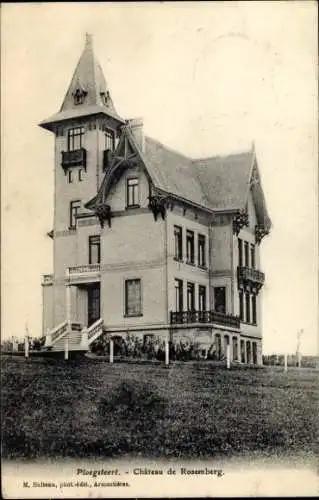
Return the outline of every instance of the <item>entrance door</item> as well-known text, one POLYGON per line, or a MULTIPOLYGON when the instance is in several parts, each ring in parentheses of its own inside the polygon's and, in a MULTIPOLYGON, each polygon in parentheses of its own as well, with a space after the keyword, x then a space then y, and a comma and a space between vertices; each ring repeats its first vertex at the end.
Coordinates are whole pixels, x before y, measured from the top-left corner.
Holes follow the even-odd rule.
POLYGON ((100 284, 96 284, 94 285, 89 287, 88 290, 88 326, 90 326, 100 318, 100 284))

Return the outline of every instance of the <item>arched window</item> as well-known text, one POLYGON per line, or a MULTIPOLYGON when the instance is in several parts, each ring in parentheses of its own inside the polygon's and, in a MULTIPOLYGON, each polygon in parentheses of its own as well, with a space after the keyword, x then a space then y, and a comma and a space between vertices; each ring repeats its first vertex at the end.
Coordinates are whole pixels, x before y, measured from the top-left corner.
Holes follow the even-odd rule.
POLYGON ((221 338, 220 334, 215 334, 215 338, 216 352, 216 356, 219 361, 221 358, 221 338))
POLYGON ((233 336, 232 340, 233 346, 233 360, 238 360, 238 340, 236 336, 233 336))

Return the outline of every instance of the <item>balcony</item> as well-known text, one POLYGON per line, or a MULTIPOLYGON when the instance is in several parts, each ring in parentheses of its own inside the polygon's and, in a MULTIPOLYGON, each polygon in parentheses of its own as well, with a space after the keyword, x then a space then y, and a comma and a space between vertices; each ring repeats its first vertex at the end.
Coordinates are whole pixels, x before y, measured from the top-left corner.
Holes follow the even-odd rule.
POLYGON ((65 169, 73 167, 80 166, 86 169, 86 159, 87 153, 85 148, 69 151, 62 151, 62 167, 65 169))
POLYGON ((265 281, 265 274, 258 270, 248 267, 238 267, 237 272, 239 287, 240 288, 252 287, 254 289, 251 291, 258 291, 263 285, 265 281))
POLYGON ((84 265, 69 267, 67 271, 67 274, 70 284, 81 284, 99 282, 100 280, 100 264, 87 264, 89 265, 84 265))
POLYGON ((215 324, 227 327, 238 329, 240 328, 240 317, 215 311, 184 311, 182 312, 170 312, 170 323, 175 325, 190 324, 215 324))
POLYGON ((46 274, 42 276, 42 285, 47 286, 52 285, 53 283, 53 274, 46 274))

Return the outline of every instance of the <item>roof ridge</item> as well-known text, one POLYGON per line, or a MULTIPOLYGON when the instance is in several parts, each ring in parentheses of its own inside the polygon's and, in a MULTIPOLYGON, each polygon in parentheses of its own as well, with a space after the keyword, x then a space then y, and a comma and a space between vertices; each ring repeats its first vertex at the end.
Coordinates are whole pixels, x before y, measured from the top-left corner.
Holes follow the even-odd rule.
POLYGON ((192 163, 195 163, 200 161, 216 159, 221 158, 228 158, 232 156, 236 156, 243 155, 251 153, 252 155, 253 151, 253 148, 237 151, 232 152, 228 154, 216 155, 209 156, 203 157, 198 157, 188 156, 156 139, 155 138, 148 135, 144 135, 146 139, 149 139, 158 145, 171 152, 179 155, 192 163))
POLYGON ((170 147, 158 140, 153 138, 153 137, 146 135, 145 134, 145 139, 149 139, 158 145, 162 147, 168 151, 173 153, 177 154, 182 157, 189 161, 192 161, 192 157, 187 156, 179 151, 175 149, 170 147))
POLYGON ((247 149, 239 151, 230 153, 229 154, 217 155, 203 157, 195 158, 192 159, 193 162, 197 162, 202 161, 222 158, 228 158, 234 156, 238 156, 248 154, 250 153, 251 154, 253 153, 252 149, 247 150, 247 149))

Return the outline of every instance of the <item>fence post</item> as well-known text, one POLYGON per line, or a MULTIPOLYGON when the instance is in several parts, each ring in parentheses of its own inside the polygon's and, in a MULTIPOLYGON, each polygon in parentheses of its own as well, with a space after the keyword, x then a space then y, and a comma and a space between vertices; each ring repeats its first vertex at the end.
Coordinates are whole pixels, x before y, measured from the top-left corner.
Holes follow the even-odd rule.
POLYGON ((230 344, 227 344, 226 349, 227 365, 227 369, 230 369, 230 344))
POLYGON ((68 338, 65 338, 64 347, 64 359, 67 360, 68 360, 69 356, 69 351, 68 338))
POLYGON ((298 352, 298 368, 301 368, 301 361, 302 357, 300 352, 298 352))
POLYGON ((165 341, 165 365, 168 366, 169 364, 169 343, 167 338, 165 341))
POLYGON ((113 364, 114 358, 114 346, 113 339, 110 339, 110 352, 109 361, 112 365, 113 364))
POLYGON ((66 318, 68 325, 68 331, 71 331, 71 319, 72 313, 71 309, 72 307, 71 298, 71 294, 70 275, 69 268, 67 268, 66 271, 66 286, 65 290, 66 294, 66 318))
POLYGON ((28 336, 25 336, 25 358, 28 358, 29 356, 29 340, 28 336))
POLYGON ((288 364, 287 353, 285 353, 284 356, 284 372, 287 372, 288 364))
POLYGON ((13 337, 12 338, 12 352, 17 352, 18 350, 18 344, 17 340, 13 337))

